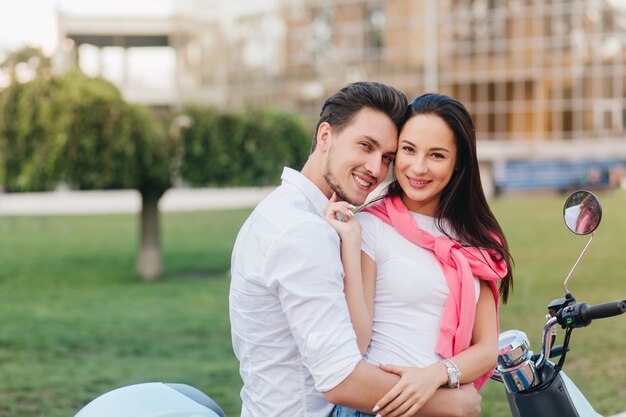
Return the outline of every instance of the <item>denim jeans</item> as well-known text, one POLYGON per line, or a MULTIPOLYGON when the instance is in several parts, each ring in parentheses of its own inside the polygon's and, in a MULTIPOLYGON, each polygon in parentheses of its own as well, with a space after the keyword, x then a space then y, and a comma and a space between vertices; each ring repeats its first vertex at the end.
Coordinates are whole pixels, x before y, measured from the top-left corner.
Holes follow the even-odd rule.
POLYGON ((331 417, 374 417, 374 415, 365 413, 355 410, 341 406, 335 406, 330 416, 331 417))

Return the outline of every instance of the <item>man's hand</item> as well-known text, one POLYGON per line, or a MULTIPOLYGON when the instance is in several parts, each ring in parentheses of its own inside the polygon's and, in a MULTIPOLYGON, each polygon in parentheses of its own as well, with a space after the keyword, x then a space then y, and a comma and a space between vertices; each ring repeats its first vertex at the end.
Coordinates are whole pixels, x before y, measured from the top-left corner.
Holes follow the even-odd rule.
POLYGON ((462 413, 459 417, 475 417, 479 415, 481 411, 481 407, 482 397, 478 393, 473 384, 465 384, 460 387, 458 391, 466 395, 465 401, 461 400, 460 405, 462 405, 462 413))
POLYGON ((478 393, 473 384, 464 384, 459 389, 447 388, 442 388, 438 389, 431 399, 418 411, 417 416, 422 417, 476 417, 480 414, 482 398, 478 393))

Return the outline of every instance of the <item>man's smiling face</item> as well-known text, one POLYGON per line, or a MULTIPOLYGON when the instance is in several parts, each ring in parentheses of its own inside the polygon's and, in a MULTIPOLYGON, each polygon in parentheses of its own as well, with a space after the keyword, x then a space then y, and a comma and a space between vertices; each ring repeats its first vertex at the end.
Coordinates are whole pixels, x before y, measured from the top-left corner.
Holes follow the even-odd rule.
POLYGON ((390 165, 393 161, 397 147, 397 130, 395 124, 385 113, 369 108, 363 108, 354 117, 351 123, 342 130, 337 132, 331 130, 329 134, 324 172, 324 179, 331 193, 334 192, 341 199, 355 205, 360 205, 364 203, 369 193, 386 177, 390 165))

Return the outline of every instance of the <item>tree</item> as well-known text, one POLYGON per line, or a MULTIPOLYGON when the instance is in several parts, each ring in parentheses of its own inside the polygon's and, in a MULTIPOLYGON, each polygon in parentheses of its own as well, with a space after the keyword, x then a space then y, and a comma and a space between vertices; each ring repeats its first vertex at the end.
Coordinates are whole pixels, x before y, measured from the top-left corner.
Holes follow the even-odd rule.
POLYGON ((0 64, 0 70, 4 70, 10 75, 13 80, 20 78, 25 78, 32 79, 37 76, 49 76, 51 72, 51 61, 49 57, 45 55, 41 49, 29 46, 25 46, 8 54, 0 64), (18 71, 22 75, 18 78, 18 71))
POLYGON ((175 117, 171 126, 178 127, 178 132, 168 132, 162 123, 145 108, 126 103, 117 88, 107 80, 90 78, 78 71, 52 77, 42 74, 27 83, 14 82, 0 94, 0 182, 9 191, 35 191, 52 190, 63 182, 78 189, 134 188, 141 194, 140 246, 137 261, 137 272, 145 279, 155 279, 162 273, 158 202, 177 175, 192 185, 268 185, 278 183, 283 165, 300 168, 306 159, 310 140, 302 121, 298 116, 271 110, 249 109, 242 113, 224 113, 212 108, 190 107, 175 117))
POLYGON ((64 182, 81 189, 133 188, 138 190, 142 197, 140 243, 137 265, 138 272, 144 279, 154 279, 160 275, 162 268, 159 234, 158 201, 171 184, 176 145, 147 109, 127 104, 115 86, 102 79, 92 79, 78 72, 71 72, 57 77, 39 77, 28 83, 14 83, 4 91, 0 99, 0 178, 8 191, 37 191, 54 189, 58 184, 64 182))

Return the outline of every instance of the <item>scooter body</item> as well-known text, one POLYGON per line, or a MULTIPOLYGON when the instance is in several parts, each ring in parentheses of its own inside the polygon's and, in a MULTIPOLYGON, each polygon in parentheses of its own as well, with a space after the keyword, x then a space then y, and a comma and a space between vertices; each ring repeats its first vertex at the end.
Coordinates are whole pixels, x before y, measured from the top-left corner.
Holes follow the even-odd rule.
POLYGON ((122 387, 106 393, 96 398, 80 410, 74 417, 224 417, 223 411, 211 398, 199 390, 186 384, 154 382, 150 382, 122 387))
MULTIPOLYGON (((551 384, 544 389, 540 390, 513 393, 507 392, 507 398, 513 417, 550 417, 555 416, 570 417, 602 417, 594 409, 578 388, 562 370, 556 376, 551 384)), ((543 379, 550 379, 556 371, 553 363, 547 363, 543 370, 543 379)))

